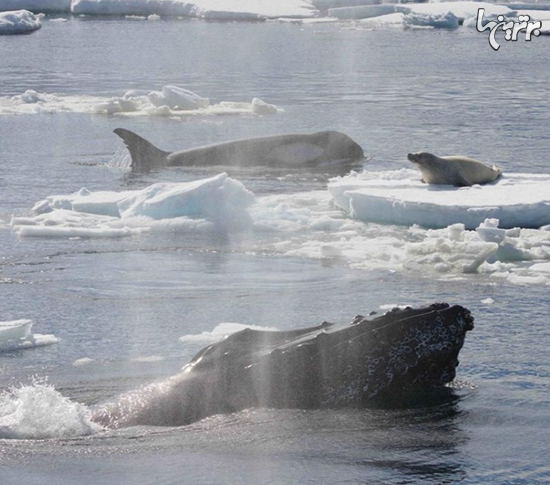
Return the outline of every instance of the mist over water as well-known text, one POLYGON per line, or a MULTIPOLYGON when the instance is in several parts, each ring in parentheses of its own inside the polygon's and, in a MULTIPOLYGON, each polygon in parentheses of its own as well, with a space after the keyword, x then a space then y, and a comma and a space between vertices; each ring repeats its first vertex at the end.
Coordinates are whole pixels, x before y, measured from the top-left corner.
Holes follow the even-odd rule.
MULTIPOLYGON (((145 22, 72 18, 64 23, 47 22, 33 36, 1 39, 1 100, 33 90, 65 101, 120 97, 130 90, 148 93, 169 85, 183 86, 216 103, 263 100, 280 108, 276 114, 260 116, 249 113, 194 116, 123 116, 55 109, 49 113, 0 114, 2 165, 0 199, 0 320, 33 319, 33 332, 54 335, 60 342, 43 347, 0 351, 0 482, 5 483, 288 483, 543 483, 550 474, 544 452, 549 439, 548 301, 546 285, 494 278, 486 273, 464 274, 458 271, 436 275, 427 265, 407 269, 389 264, 405 241, 414 243, 419 235, 402 227, 368 225, 350 220, 329 202, 326 174, 281 174, 228 171, 261 202, 249 211, 264 231, 242 232, 161 231, 120 238, 20 238, 9 225, 12 216, 28 217, 33 204, 51 195, 73 194, 85 186, 90 192, 140 190, 159 182, 188 182, 218 175, 208 170, 175 168, 135 175, 111 162, 122 144, 111 131, 118 126, 134 130, 168 151, 250 136, 335 129, 352 136, 372 159, 364 164, 367 170, 396 170, 407 166, 406 153, 427 150, 443 154, 461 153, 500 165, 505 172, 548 173, 548 39, 504 44, 497 55, 484 37, 471 29, 450 32, 346 29, 339 25, 242 24, 168 20, 145 22), (451 399, 410 409, 317 411, 259 409, 210 418, 182 428, 139 427, 102 431, 87 423, 87 412, 122 393, 176 374, 207 342, 200 339, 239 324, 285 330, 327 322, 346 323, 384 305, 421 305, 436 301, 458 302, 471 310, 476 320, 464 346, 451 399), (371 253, 351 254, 359 239, 345 240, 348 230, 370 242, 371 253), (44 433, 37 434, 16 424, 25 405, 36 419, 19 421, 44 433), (35 399, 52 407, 42 415, 32 403, 35 399)), ((519 261, 511 269, 519 271, 533 262, 519 261)))

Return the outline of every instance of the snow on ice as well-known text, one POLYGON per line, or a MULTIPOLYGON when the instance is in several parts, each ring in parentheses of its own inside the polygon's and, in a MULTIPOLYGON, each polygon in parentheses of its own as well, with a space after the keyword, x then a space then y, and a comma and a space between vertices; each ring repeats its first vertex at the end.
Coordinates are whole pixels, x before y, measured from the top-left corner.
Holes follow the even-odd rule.
POLYGON ((410 169, 402 169, 394 171, 354 173, 348 176, 332 179, 329 185, 329 190, 337 205, 355 218, 364 221, 410 226, 414 224, 434 228, 442 228, 460 222, 469 230, 474 229, 487 218, 498 219, 501 228, 519 227, 530 228, 537 228, 550 223, 550 175, 538 174, 506 173, 497 182, 483 186, 461 187, 430 185, 421 182, 418 171, 410 169))
POLYGON ((44 346, 58 343, 59 339, 53 335, 33 334, 31 332, 33 322, 27 319, 0 322, 0 352, 24 349, 44 346))
POLYGON ((229 177, 224 173, 213 177, 186 183, 157 183, 143 189, 134 191, 113 192, 101 191, 93 193, 84 188, 72 195, 55 195, 37 203, 32 210, 38 215, 31 217, 14 217, 11 223, 14 230, 22 237, 36 236, 57 237, 120 237, 153 230, 161 231, 172 230, 188 231, 226 229, 235 229, 248 226, 250 222, 247 208, 254 203, 255 197, 240 182, 229 177), (231 228, 225 227, 230 223, 231 228))
POLYGON ((0 12, 0 35, 28 34, 41 28, 40 17, 26 10, 18 10, 16 11, 10 11, 0 12))
POLYGON ((224 174, 187 183, 158 183, 140 190, 117 192, 81 190, 73 195, 52 195, 34 205, 33 217, 12 217, 11 228, 21 237, 113 238, 137 234, 166 232, 197 233, 223 230, 227 233, 248 232, 255 250, 288 256, 327 260, 359 269, 393 271, 420 271, 444 278, 456 278, 469 273, 484 273, 490 278, 501 278, 517 284, 550 284, 550 226, 537 227, 548 222, 548 175, 526 174, 506 174, 497 184, 465 188, 437 187, 422 184, 416 171, 404 169, 399 171, 369 172, 331 179, 328 190, 256 197, 240 182, 224 174), (496 205, 481 206, 478 201, 491 201, 496 205), (455 197, 460 197, 460 207, 455 207, 455 197), (377 214, 373 223, 371 210, 377 214))
POLYGON ((22 95, 0 97, 0 115, 17 114, 29 114, 67 112, 129 116, 152 116, 169 117, 174 119, 192 116, 227 115, 264 115, 275 114, 279 111, 277 107, 258 98, 253 98, 251 102, 231 102, 223 101, 211 105, 209 98, 204 98, 189 90, 177 86, 167 85, 160 91, 154 91, 144 94, 131 90, 119 97, 105 97, 82 95, 68 95, 41 93, 34 90, 27 90, 22 95))
POLYGON ((285 17, 306 18, 312 17, 318 14, 318 10, 309 3, 302 0, 279 0, 275 2, 271 0, 194 0, 190 1, 176 0, 2 0, 0 10, 12 10, 25 9, 35 12, 52 13, 69 12, 78 15, 112 15, 145 16, 153 15, 190 17, 221 20, 260 20, 285 17))

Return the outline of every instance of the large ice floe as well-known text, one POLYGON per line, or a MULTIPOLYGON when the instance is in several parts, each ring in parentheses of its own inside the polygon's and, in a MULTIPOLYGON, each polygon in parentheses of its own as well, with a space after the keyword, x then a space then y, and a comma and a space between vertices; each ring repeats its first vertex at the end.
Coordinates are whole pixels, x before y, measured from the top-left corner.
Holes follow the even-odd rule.
POLYGON ((337 205, 355 218, 364 221, 404 225, 408 226, 416 224, 430 228, 442 228, 455 223, 462 223, 466 229, 474 229, 487 218, 497 218, 501 228, 523 227, 528 228, 537 228, 550 223, 550 175, 542 174, 507 173, 491 184, 457 188, 443 185, 431 185, 421 182, 418 171, 407 169, 392 171, 354 173, 348 176, 332 179, 329 185, 329 190, 337 205))
POLYGON ((147 116, 169 117, 173 119, 180 119, 193 116, 240 115, 265 115, 274 114, 279 111, 277 107, 258 98, 254 98, 249 102, 235 102, 223 101, 212 104, 210 100, 182 87, 167 85, 160 90, 143 93, 133 90, 127 91, 124 95, 116 97, 107 97, 84 95, 69 95, 42 93, 30 89, 20 95, 0 97, 0 115, 19 114, 32 114, 66 112, 126 116, 130 117, 147 116))
POLYGON ((57 343, 59 339, 53 335, 49 334, 45 335, 41 334, 35 334, 31 333, 33 322, 27 319, 20 319, 22 320, 6 321, 0 322, 0 352, 32 348, 45 346, 57 343))
POLYGON ((38 215, 31 217, 16 217, 11 220, 12 227, 20 236, 73 237, 122 237, 146 231, 187 230, 235 230, 250 226, 251 222, 246 209, 255 201, 255 196, 239 182, 223 173, 210 178, 184 183, 157 183, 140 190, 116 192, 101 191, 93 193, 84 188, 72 195, 55 195, 37 203, 32 210, 38 215))
POLYGON ((500 14, 507 20, 516 20, 519 15, 529 15, 532 21, 542 21, 541 34, 550 34, 550 21, 544 3, 520 3, 500 4, 478 1, 434 1, 423 3, 399 3, 395 1, 373 0, 179 0, 1 0, 0 11, 17 10, 27 10, 36 13, 63 13, 84 16, 119 15, 134 19, 145 19, 156 20, 162 17, 194 18, 225 21, 263 21, 273 19, 281 21, 310 23, 317 22, 343 22, 359 28, 389 28, 455 29, 462 25, 475 27, 479 8, 484 9, 484 19, 495 20, 500 14))
POLYGON ((0 35, 5 35, 28 34, 33 32, 41 28, 41 22, 39 16, 36 15, 26 10, 19 10, 15 11, 10 11, 0 12, 0 35))
POLYGON ((292 17, 297 18, 309 18, 318 14, 318 10, 309 3, 303 0, 147 0, 1 0, 0 9, 5 10, 25 9, 35 12, 70 12, 77 15, 111 15, 146 16, 153 15, 189 17, 220 20, 262 20, 272 18, 292 17))
POLYGON ((475 215, 477 222, 455 219, 461 214, 468 218, 476 197, 494 193, 496 186, 471 187, 466 189, 440 188, 435 190, 418 181, 419 174, 411 170, 393 172, 372 173, 332 179, 328 190, 255 196, 240 182, 223 174, 193 182, 177 183, 157 183, 139 190, 117 192, 81 190, 71 195, 52 195, 34 205, 32 216, 12 218, 11 229, 21 237, 112 238, 139 234, 182 233, 203 234, 244 232, 251 237, 237 238, 252 246, 241 249, 294 257, 311 258, 364 270, 415 271, 445 279, 462 278, 464 274, 485 273, 488 278, 507 281, 516 284, 550 284, 550 225, 534 230, 544 212, 548 218, 548 199, 534 194, 548 186, 549 176, 509 174, 499 182, 506 191, 515 191, 525 196, 510 211, 520 227, 509 227, 487 212, 475 215), (351 202, 365 190, 378 190, 378 216, 386 214, 384 223, 371 222, 364 209, 373 205, 359 205, 358 212, 351 202), (407 206, 393 196, 418 190, 417 199, 409 212, 411 218, 406 225, 390 217, 395 209, 407 206), (462 206, 458 209, 446 204, 437 207, 433 194, 443 197, 447 193, 473 194, 461 196, 462 206), (421 217, 431 229, 419 225, 414 215, 421 217), (527 183, 525 193, 520 188, 527 183))

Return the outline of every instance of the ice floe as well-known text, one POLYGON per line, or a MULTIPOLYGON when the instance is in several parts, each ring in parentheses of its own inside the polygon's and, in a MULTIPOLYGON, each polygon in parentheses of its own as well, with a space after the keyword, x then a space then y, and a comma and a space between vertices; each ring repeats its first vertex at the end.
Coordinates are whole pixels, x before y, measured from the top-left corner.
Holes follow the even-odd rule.
POLYGON ((27 319, 20 319, 22 320, 6 321, 0 322, 0 352, 40 347, 54 344, 59 342, 58 338, 50 334, 45 335, 41 334, 35 334, 31 333, 33 322, 27 319))
POLYGON ((28 34, 33 32, 41 28, 41 22, 39 16, 36 15, 26 10, 18 10, 14 11, 10 11, 0 12, 0 35, 5 35, 28 34))
MULTIPOLYGON (((463 188, 433 188, 419 182, 419 172, 404 169, 399 171, 358 174, 332 179, 328 190, 255 196, 240 182, 223 174, 193 182, 164 184, 158 183, 140 190, 116 192, 82 190, 72 195, 53 195, 35 205, 33 217, 12 217, 11 228, 21 237, 51 237, 82 238, 131 236, 136 234, 169 232, 202 234, 220 230, 230 234, 244 231, 247 235, 243 249, 291 257, 309 258, 363 270, 412 271, 445 279, 461 277, 466 274, 483 273, 490 279, 505 280, 514 284, 550 284, 550 230, 529 228, 509 227, 492 216, 474 220, 467 210, 475 207, 472 200, 495 188, 491 186, 463 188), (445 191, 463 193, 461 208, 436 205, 438 192, 444 198, 445 191), (377 205, 361 203, 357 213, 354 202, 372 190, 378 191, 377 205), (393 197, 410 191, 412 186, 419 193, 410 207, 393 197), (384 215, 384 223, 372 222, 364 211, 377 209, 377 217, 384 215), (394 216, 404 210, 411 219, 407 225, 394 216), (432 230, 418 224, 420 216, 432 230)), ((506 179, 525 198, 510 210, 522 226, 531 226, 545 210, 538 194, 543 175, 508 175, 500 181, 506 189, 506 179), (525 191, 518 190, 517 181, 527 184, 525 191)), ((487 216, 487 212, 473 210, 476 218, 487 216)))
POLYGON ((235 102, 223 101, 211 104, 210 100, 182 87, 167 85, 160 91, 152 91, 148 93, 141 93, 135 90, 131 90, 119 97, 107 97, 84 95, 70 95, 42 93, 30 89, 20 95, 0 97, 0 115, 19 114, 31 114, 65 112, 127 116, 150 116, 169 117, 173 119, 195 116, 236 115, 265 115, 274 114, 280 111, 277 107, 258 98, 254 98, 249 102, 235 102))
POLYGON ((8 10, 25 9, 35 12, 42 12, 46 13, 61 12, 72 13, 78 15, 112 15, 145 16, 153 15, 190 17, 220 20, 259 20, 286 17, 306 18, 318 15, 318 10, 309 3, 303 0, 279 0, 275 2, 271 0, 2 0, 0 10, 8 10))
POLYGON ((332 179, 329 184, 329 190, 338 206, 349 213, 352 217, 363 221, 412 226, 416 224, 431 228, 442 228, 457 223, 463 223, 466 229, 474 229, 487 218, 498 219, 501 228, 523 227, 528 228, 537 228, 550 223, 550 175, 542 174, 506 173, 496 182, 482 186, 460 187, 431 185, 422 183, 418 172, 409 168, 393 171, 354 173, 348 176, 332 179))
POLYGON ((11 224, 13 229, 21 236, 106 238, 127 236, 145 231, 188 230, 234 230, 251 225, 247 209, 255 200, 255 196, 239 182, 223 173, 210 178, 184 183, 157 183, 140 190, 116 192, 101 191, 93 193, 84 188, 74 194, 66 195, 55 195, 37 203, 33 209, 35 217, 13 217, 11 224))

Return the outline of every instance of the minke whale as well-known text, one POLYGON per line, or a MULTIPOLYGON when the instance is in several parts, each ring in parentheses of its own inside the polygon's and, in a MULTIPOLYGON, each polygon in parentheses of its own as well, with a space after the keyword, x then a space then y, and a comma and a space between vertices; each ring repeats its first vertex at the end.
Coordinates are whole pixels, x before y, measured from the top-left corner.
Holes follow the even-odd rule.
POLYGON ((183 368, 182 372, 164 381, 151 384, 122 395, 111 402, 99 405, 93 410, 92 419, 103 426, 115 428, 136 425, 176 426, 188 424, 215 414, 229 413, 255 407, 318 409, 353 407, 359 408, 378 402, 393 402, 399 398, 443 387, 455 378, 459 352, 463 345, 466 332, 473 328, 473 318, 468 310, 462 306, 438 303, 422 308, 394 309, 381 316, 357 316, 349 326, 339 326, 326 322, 317 326, 291 331, 261 331, 246 329, 204 348, 183 368))
POLYGON ((131 167, 133 171, 146 171, 167 166, 227 166, 243 168, 259 166, 272 168, 301 169, 325 168, 331 170, 349 170, 365 157, 363 149, 346 134, 334 131, 327 131, 310 134, 293 134, 244 139, 221 143, 180 151, 170 152, 159 149, 151 143, 133 132, 122 128, 117 128, 113 131, 123 140, 131 156, 131 167))

